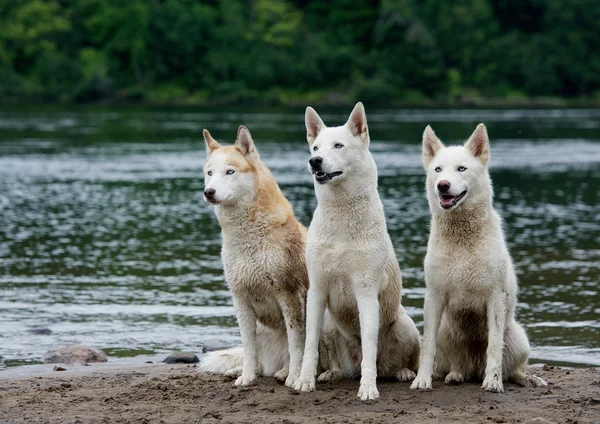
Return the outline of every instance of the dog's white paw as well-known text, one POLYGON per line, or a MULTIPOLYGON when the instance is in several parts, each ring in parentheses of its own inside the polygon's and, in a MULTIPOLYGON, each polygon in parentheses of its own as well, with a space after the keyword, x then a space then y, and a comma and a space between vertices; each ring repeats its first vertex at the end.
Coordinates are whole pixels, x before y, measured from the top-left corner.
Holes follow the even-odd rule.
POLYGON ((240 366, 241 367, 236 367, 229 370, 224 373, 225 376, 232 379, 237 379, 242 373, 242 367, 240 366))
POLYGON ((432 379, 431 375, 426 376, 419 373, 413 381, 410 387, 412 389, 432 389, 432 379))
POLYGON ((464 376, 461 374, 457 372, 450 372, 445 378, 445 384, 450 385, 456 385, 460 384, 464 382, 464 376))
POLYGON ((309 377, 305 377, 301 376, 296 381, 293 387, 296 391, 305 392, 310 392, 315 391, 315 380, 314 376, 309 377))
POLYGON ((363 401, 373 401, 379 399, 379 393, 375 383, 363 383, 361 382, 357 396, 363 401))
POLYGON ((525 378, 525 383, 526 383, 525 387, 539 388, 540 387, 547 387, 547 382, 543 379, 537 376, 533 375, 527 375, 525 378))
POLYGON ((280 382, 282 382, 286 381, 287 378, 289 373, 287 368, 283 368, 274 374, 274 378, 280 382))
POLYGON ((416 374, 411 370, 407 368, 403 368, 396 374, 396 378, 400 381, 411 381, 415 379, 416 378, 416 374))
POLYGON ((294 371, 290 371, 285 382, 285 386, 292 388, 294 388, 294 386, 300 375, 300 370, 296 370, 294 371))
POLYGON ((327 370, 319 375, 317 381, 320 383, 332 382, 340 380, 344 377, 341 370, 327 370))
POLYGON ((239 387, 256 385, 257 383, 256 375, 245 376, 242 374, 241 376, 237 378, 234 384, 234 385, 239 387))
POLYGON ((485 377, 482 387, 484 390, 495 393, 503 393, 504 391, 502 380, 498 374, 494 373, 485 377))

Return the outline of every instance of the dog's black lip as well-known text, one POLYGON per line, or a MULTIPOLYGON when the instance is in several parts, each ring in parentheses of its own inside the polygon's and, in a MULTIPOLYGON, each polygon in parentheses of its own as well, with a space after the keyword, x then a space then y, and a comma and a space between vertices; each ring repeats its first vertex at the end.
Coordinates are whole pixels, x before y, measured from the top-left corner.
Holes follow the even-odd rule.
POLYGON ((335 177, 340 175, 344 172, 340 171, 338 171, 331 173, 326 173, 322 171, 314 171, 313 173, 315 177, 315 180, 321 183, 327 182, 335 177))
POLYGON ((452 197, 453 199, 452 204, 446 206, 440 203, 441 207, 445 209, 450 209, 452 208, 466 195, 467 191, 468 190, 465 190, 456 196, 443 195, 440 197, 452 197))

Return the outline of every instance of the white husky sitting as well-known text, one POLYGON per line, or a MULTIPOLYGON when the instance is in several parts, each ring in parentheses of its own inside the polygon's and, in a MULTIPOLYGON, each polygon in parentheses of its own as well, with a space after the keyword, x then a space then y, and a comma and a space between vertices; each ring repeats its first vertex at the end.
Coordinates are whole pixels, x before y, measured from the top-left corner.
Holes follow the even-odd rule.
POLYGON ((291 205, 285 198, 268 168, 260 159, 249 131, 240 125, 235 145, 223 147, 204 129, 204 136, 208 153, 208 161, 205 166, 205 200, 213 205, 223 232, 222 259, 226 280, 231 290, 243 346, 243 355, 239 348, 210 353, 198 367, 203 371, 224 372, 234 376, 241 372, 234 384, 245 386, 255 383, 258 374, 275 377, 291 387, 299 376, 305 337, 305 304, 308 282, 305 260, 306 229, 295 219, 291 205), (285 350, 289 345, 289 356, 285 350))
POLYGON ((522 327, 513 319, 517 297, 517 282, 513 266, 504 238, 500 218, 492 206, 493 191, 487 167, 490 156, 489 141, 485 126, 480 124, 464 146, 444 147, 429 125, 423 134, 422 153, 427 176, 426 191, 432 216, 430 237, 424 265, 427 290, 424 305, 424 340, 419 372, 410 388, 430 389, 433 375, 444 377, 447 384, 456 384, 473 379, 483 380, 482 388, 491 392, 503 392, 503 380, 509 379, 522 386, 533 387, 547 386, 541 378, 525 374, 530 349, 527 337, 522 327))
MULTIPOLYGON (((418 367, 419 347, 419 334, 412 320, 406 313, 401 303, 402 280, 398 263, 387 229, 383 208, 377 189, 377 169, 369 150, 370 141, 365 111, 362 103, 357 103, 345 125, 328 129, 314 109, 307 107, 305 118, 307 137, 312 155, 309 168, 314 176, 314 184, 318 203, 308 233, 306 255, 310 284, 307 300, 307 335, 301 374, 294 387, 301 391, 315 391, 315 377, 318 361, 319 335, 323 327, 324 310, 328 307, 333 323, 339 332, 336 338, 336 358, 341 364, 331 364, 334 374, 341 367, 343 375, 358 374, 359 362, 361 379, 358 395, 363 401, 379 398, 376 382, 377 375, 395 377, 403 381, 414 379, 418 367)), ((323 374, 318 380, 327 380, 328 374, 323 374)))

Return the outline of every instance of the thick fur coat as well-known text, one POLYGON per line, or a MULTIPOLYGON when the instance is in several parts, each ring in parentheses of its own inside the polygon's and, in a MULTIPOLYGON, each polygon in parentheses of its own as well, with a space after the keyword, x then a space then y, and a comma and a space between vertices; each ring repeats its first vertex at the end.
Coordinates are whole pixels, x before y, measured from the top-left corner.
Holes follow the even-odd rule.
POLYGON ((245 386, 255 383, 257 374, 274 375, 291 387, 299 376, 305 337, 305 303, 308 286, 308 279, 305 262, 306 230, 296 219, 291 206, 282 193, 268 168, 261 160, 250 133, 245 127, 240 126, 235 145, 223 147, 204 129, 204 134, 209 158, 205 166, 205 200, 215 206, 215 212, 222 230, 223 245, 221 254, 226 281, 231 291, 243 345, 243 361, 239 349, 217 352, 208 356, 201 365, 200 369, 218 372, 226 371, 234 375, 242 371, 234 384, 245 386), (287 356, 281 352, 286 346, 290 350, 287 356))
POLYGON ((424 307, 424 338, 419 373, 410 388, 431 389, 433 373, 443 378, 447 384, 457 384, 467 380, 483 380, 482 388, 491 392, 503 392, 503 381, 509 379, 523 386, 534 387, 547 385, 541 378, 525 375, 530 348, 525 331, 515 320, 515 308, 517 301, 517 281, 511 258, 506 245, 499 216, 492 207, 493 190, 488 171, 490 153, 488 135, 484 125, 480 124, 464 146, 445 147, 428 126, 424 132, 422 144, 423 160, 427 175, 426 188, 432 218, 430 236, 424 265, 427 290, 424 307))
MULTIPOLYGON (((376 382, 377 376, 389 376, 408 381, 413 378, 418 367, 419 349, 419 333, 401 304, 402 281, 398 262, 387 230, 383 207, 377 189, 377 169, 369 150, 370 141, 365 111, 362 103, 357 103, 346 124, 339 127, 327 128, 317 113, 311 107, 307 108, 305 118, 307 137, 312 155, 309 168, 313 174, 315 191, 318 202, 308 233, 306 255, 310 286, 307 299, 307 336, 301 375, 295 386, 300 391, 314 391, 318 358, 319 336, 323 328, 324 313, 327 308, 336 331, 331 338, 325 338, 336 353, 333 357, 339 363, 332 363, 329 372, 361 376, 358 395, 363 401, 379 398, 376 382)), ((327 373, 318 379, 328 379, 327 373)))

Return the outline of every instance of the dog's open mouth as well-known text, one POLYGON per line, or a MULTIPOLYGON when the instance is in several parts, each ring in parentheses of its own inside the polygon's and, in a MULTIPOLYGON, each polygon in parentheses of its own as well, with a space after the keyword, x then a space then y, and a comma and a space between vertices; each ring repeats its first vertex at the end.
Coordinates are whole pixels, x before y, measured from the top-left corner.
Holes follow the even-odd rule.
POLYGON ((340 171, 339 171, 331 173, 326 173, 322 171, 314 171, 313 174, 315 177, 316 181, 320 183, 324 183, 329 181, 333 179, 333 178, 342 174, 344 172, 340 171))
POLYGON ((450 209, 458 204, 459 201, 466 195, 467 191, 466 190, 456 196, 449 195, 445 194, 440 197, 440 204, 442 208, 446 209, 450 209))

